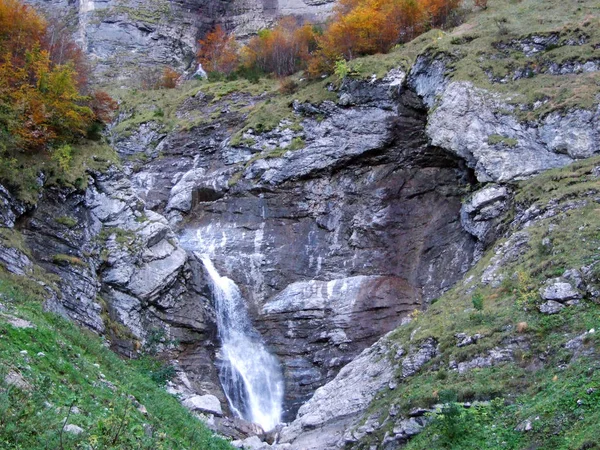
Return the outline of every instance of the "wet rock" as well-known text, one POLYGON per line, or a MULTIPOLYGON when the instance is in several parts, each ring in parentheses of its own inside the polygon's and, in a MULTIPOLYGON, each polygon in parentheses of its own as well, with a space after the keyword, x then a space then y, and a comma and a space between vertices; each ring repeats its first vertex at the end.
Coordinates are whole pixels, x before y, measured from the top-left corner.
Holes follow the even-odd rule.
POLYGON ((253 450, 266 450, 271 448, 270 445, 260 440, 260 438, 256 436, 252 436, 242 440, 238 440, 231 443, 234 447, 242 449, 253 450))
POLYGON ((559 313, 561 310, 565 308, 566 307, 562 304, 556 301, 552 300, 549 300, 538 306, 539 311, 544 314, 550 315, 559 313))
POLYGON ((345 432, 360 419, 360 414, 364 412, 378 391, 384 388, 391 381, 393 374, 393 368, 386 355, 389 350, 385 338, 362 352, 359 356, 340 371, 334 380, 318 389, 310 400, 300 408, 297 419, 281 431, 280 443, 291 443, 293 448, 312 449, 332 449, 341 447, 344 439, 345 432))
POLYGON ((264 432, 260 426, 236 417, 215 417, 214 422, 214 426, 211 428, 223 436, 229 437, 235 440, 242 441, 251 436, 263 436, 264 432))
POLYGON ((286 365, 287 395, 307 400, 312 391, 332 377, 331 372, 351 360, 352 356, 376 340, 381 333, 393 330, 398 322, 398 318, 411 312, 417 306, 409 297, 411 290, 404 280, 392 277, 370 276, 357 276, 324 282, 316 280, 293 283, 266 303, 262 308, 261 321, 268 325, 263 334, 267 340, 275 344, 286 365), (312 349, 311 353, 306 352, 308 347, 312 349))

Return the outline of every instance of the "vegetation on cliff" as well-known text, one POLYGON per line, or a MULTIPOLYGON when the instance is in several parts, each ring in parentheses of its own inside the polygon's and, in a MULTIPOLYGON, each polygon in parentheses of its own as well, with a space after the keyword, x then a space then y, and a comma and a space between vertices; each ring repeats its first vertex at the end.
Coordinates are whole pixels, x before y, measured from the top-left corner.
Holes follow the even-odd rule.
POLYGON ((88 82, 88 65, 85 55, 66 29, 60 23, 47 21, 32 8, 16 0, 1 0, 0 5, 0 179, 20 192, 25 200, 32 201, 30 193, 31 185, 39 184, 39 174, 46 171, 46 176, 52 176, 54 171, 58 178, 69 178, 69 171, 77 155, 83 138, 100 139, 99 130, 110 120, 116 104, 105 92, 92 90, 88 82), (43 166, 51 166, 49 171, 43 166))
POLYGON ((201 422, 182 407, 177 399, 164 391, 164 371, 158 363, 146 358, 141 361, 124 361, 109 350, 101 338, 52 313, 43 313, 39 294, 44 294, 44 289, 34 281, 2 272, 0 276, 0 447, 4 449, 66 449, 79 448, 102 449, 229 449, 229 445, 223 440, 215 437, 201 422))
POLYGON ((426 413, 429 423, 405 445, 407 449, 451 448, 456 449, 521 449, 525 448, 580 449, 598 448, 598 424, 600 420, 600 304, 584 287, 585 279, 592 290, 597 290, 600 271, 600 210, 598 206, 600 179, 597 172, 600 159, 596 157, 558 170, 553 170, 516 186, 515 211, 508 216, 506 225, 510 231, 465 275, 465 279, 436 301, 424 312, 415 312, 410 323, 399 328, 391 337, 391 342, 405 348, 433 339, 439 351, 417 374, 403 378, 400 367, 397 376, 402 379, 393 390, 383 390, 371 406, 371 414, 378 415, 382 428, 359 444, 358 448, 369 448, 370 443, 377 442, 394 427, 394 418, 426 413), (558 277, 582 289, 581 299, 553 314, 543 313, 541 291, 558 277))

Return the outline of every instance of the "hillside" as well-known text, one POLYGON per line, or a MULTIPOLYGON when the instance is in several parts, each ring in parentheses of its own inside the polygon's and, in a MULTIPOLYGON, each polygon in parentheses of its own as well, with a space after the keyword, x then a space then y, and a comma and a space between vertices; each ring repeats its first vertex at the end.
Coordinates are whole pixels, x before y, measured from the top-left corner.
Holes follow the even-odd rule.
POLYGON ((199 449, 226 449, 231 448, 224 440, 217 438, 199 421, 182 407, 176 399, 165 392, 164 387, 172 367, 147 355, 137 361, 124 361, 107 348, 106 341, 95 334, 59 317, 55 314, 43 312, 40 291, 44 290, 35 283, 6 273, 3 269, 0 279, 0 446, 4 449, 90 448, 199 449))

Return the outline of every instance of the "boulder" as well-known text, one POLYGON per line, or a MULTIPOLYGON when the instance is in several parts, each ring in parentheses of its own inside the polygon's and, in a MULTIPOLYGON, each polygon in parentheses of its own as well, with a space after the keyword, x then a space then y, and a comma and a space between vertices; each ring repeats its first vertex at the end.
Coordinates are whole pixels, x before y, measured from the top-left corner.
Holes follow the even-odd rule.
POLYGON ((67 424, 66 426, 65 424, 64 430, 65 432, 70 434, 77 435, 82 434, 84 431, 84 429, 76 425, 72 424, 67 424))
POLYGON ((549 300, 538 306, 539 311, 544 314, 550 315, 558 313, 563 309, 566 307, 562 304, 556 301, 552 300, 549 300))
POLYGON ((540 289, 540 294, 543 300, 552 301, 564 303, 570 300, 574 300, 582 298, 581 294, 569 283, 560 281, 555 281, 550 284, 540 289))
POLYGON ((209 394, 204 395, 194 395, 183 401, 183 405, 192 411, 195 411, 207 413, 214 414, 221 417, 223 413, 220 402, 216 396, 209 394))

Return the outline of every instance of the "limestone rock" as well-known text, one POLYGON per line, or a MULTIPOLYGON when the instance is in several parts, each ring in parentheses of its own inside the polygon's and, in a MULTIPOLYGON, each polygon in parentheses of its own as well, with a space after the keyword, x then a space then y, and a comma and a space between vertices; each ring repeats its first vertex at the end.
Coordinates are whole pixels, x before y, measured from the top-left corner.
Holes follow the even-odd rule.
POLYGON ((471 336, 466 334, 467 333, 458 333, 454 336, 457 340, 457 347, 462 347, 474 344, 480 339, 484 336, 478 333, 471 336))
POLYGON ((65 424, 64 430, 65 432, 70 434, 77 435, 81 434, 84 432, 83 428, 73 424, 67 424, 66 426, 65 424))
POLYGON ((552 300, 548 300, 540 305, 539 306, 538 308, 541 313, 549 315, 555 314, 559 312, 566 307, 562 304, 556 301, 552 300))
POLYGON ((508 209, 509 193, 507 187, 494 184, 490 184, 474 193, 463 205, 461 209, 461 222, 464 228, 470 233, 477 238, 482 247, 479 250, 479 256, 487 245, 491 243, 498 233, 497 228, 504 212, 508 209))
POLYGON ((213 395, 208 394, 206 395, 195 395, 190 397, 183 402, 183 405, 192 411, 196 411, 214 414, 220 417, 223 413, 219 399, 213 395))
POLYGON ((434 338, 427 338, 417 346, 412 347, 407 356, 402 361, 402 376, 405 378, 413 375, 419 371, 421 367, 437 355, 438 351, 437 343, 434 338))
POLYGON ((540 289, 540 294, 543 300, 552 301, 564 303, 570 300, 580 299, 581 295, 570 283, 559 281, 555 281, 550 284, 540 289))
POLYGON ((12 386, 24 391, 28 391, 32 389, 31 384, 18 372, 13 370, 9 370, 4 379, 4 383, 9 386, 12 386))
POLYGON ((28 256, 23 253, 16 248, 5 245, 0 241, 0 263, 4 266, 6 270, 17 275, 25 275, 32 267, 32 263, 28 256))
POLYGON ((358 420, 378 391, 386 386, 393 377, 393 368, 385 353, 389 351, 385 338, 362 352, 358 357, 339 372, 335 379, 317 390, 312 398, 300 408, 297 419, 281 431, 280 443, 291 443, 293 448, 328 450, 340 447, 346 429, 358 420))

